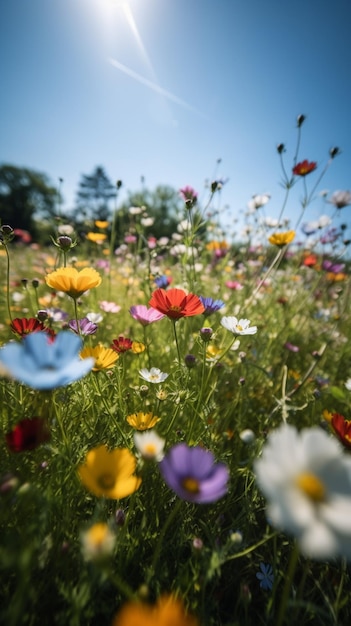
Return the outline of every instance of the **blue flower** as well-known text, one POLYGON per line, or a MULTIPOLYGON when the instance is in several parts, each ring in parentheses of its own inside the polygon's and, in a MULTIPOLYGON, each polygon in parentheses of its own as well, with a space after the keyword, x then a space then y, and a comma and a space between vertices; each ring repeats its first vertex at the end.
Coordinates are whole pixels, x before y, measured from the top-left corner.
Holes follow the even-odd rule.
POLYGON ((5 368, 13 379, 25 384, 34 389, 47 390, 65 386, 85 376, 92 368, 94 364, 94 358, 81 359, 78 354, 82 347, 82 340, 76 335, 69 331, 60 331, 53 342, 45 332, 38 332, 27 335, 21 343, 11 342, 5 345, 0 351, 0 362, 5 368))
POLYGON ((202 303, 205 308, 203 315, 207 317, 208 316, 224 307, 225 303, 221 300, 214 300, 213 298, 200 296, 200 299, 202 303))
POLYGON ((170 282, 170 278, 165 275, 161 275, 161 276, 155 278, 154 281, 158 288, 161 288, 166 289, 169 285, 171 281, 170 282))
POLYGON ((273 586, 274 578, 273 569, 271 565, 270 564, 260 563, 260 569, 261 571, 256 574, 256 576, 260 581, 260 587, 265 590, 271 590, 273 586))

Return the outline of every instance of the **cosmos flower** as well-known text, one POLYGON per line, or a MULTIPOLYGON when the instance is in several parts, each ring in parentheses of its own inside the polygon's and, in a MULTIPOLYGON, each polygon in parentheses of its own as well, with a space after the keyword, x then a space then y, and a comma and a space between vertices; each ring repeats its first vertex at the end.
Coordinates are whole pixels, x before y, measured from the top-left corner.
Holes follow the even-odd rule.
POLYGON ((46 419, 39 417, 33 417, 31 418, 26 418, 18 422, 11 431, 5 435, 7 445, 10 451, 18 453, 19 452, 31 450, 50 440, 50 433, 46 419))
POLYGON ((292 171, 294 175, 301 176, 306 176, 317 168, 317 163, 315 162, 309 162, 308 160, 304 160, 301 162, 297 163, 294 167, 292 171))
POLYGON ((144 459, 148 460, 152 460, 161 461, 163 457, 163 453, 165 442, 165 440, 158 435, 154 430, 148 430, 144 432, 138 432, 134 433, 134 442, 137 449, 139 453, 144 459))
POLYGON ((135 476, 136 460, 132 453, 127 448, 122 448, 110 450, 104 445, 100 445, 90 450, 86 455, 85 462, 78 467, 78 474, 84 486, 96 496, 112 499, 117 499, 125 497, 135 492, 139 488, 142 478, 135 476))
POLYGON ((111 348, 117 352, 118 354, 123 353, 127 351, 132 349, 133 345, 133 341, 131 339, 123 337, 124 336, 119 336, 118 339, 115 339, 112 341, 111 348))
POLYGON ((346 448, 351 449, 351 420, 346 419, 344 416, 338 413, 333 413, 331 417, 330 424, 334 432, 338 438, 341 442, 346 448))
POLYGON ((68 322, 68 327, 74 332, 79 335, 84 336, 92 335, 96 332, 98 328, 97 324, 91 322, 86 316, 78 321, 73 319, 68 322))
POLYGON ((149 305, 173 320, 176 320, 186 316, 193 316, 204 312, 205 308, 199 297, 191 293, 187 294, 181 289, 173 288, 166 291, 163 289, 158 289, 154 291, 149 302, 149 305))
POLYGON ((160 418, 156 416, 151 412, 147 413, 143 412, 139 412, 130 415, 126 418, 128 423, 134 428, 141 431, 147 430, 154 427, 160 420, 160 418))
POLYGON ((251 199, 247 204, 249 210, 254 211, 255 211, 260 208, 266 204, 267 204, 271 197, 270 194, 265 193, 267 194, 257 194, 253 195, 251 199))
POLYGON ((165 595, 160 597, 155 605, 151 605, 146 603, 133 601, 126 603, 118 613, 113 621, 112 626, 199 626, 198 620, 192 615, 187 613, 180 599, 170 595, 165 595))
POLYGON ((79 271, 77 269, 70 267, 63 267, 47 275, 45 279, 48 286, 57 291, 61 291, 67 294, 74 299, 78 298, 87 291, 101 284, 101 278, 98 272, 92 268, 85 268, 79 271))
POLYGON ((27 334, 39 331, 45 331, 46 329, 43 323, 36 318, 16 318, 12 320, 10 325, 11 329, 14 333, 20 337, 27 335, 27 334))
POLYGON ((14 379, 35 389, 52 389, 70 384, 86 375, 92 368, 94 364, 94 358, 88 358, 83 361, 79 358, 79 351, 83 345, 80 338, 69 331, 62 331, 58 333, 53 341, 49 339, 46 332, 39 331, 27 335, 21 343, 10 342, 0 349, 0 364, 4 365, 14 379))
POLYGON ((332 195, 328 202, 332 204, 338 209, 344 208, 345 207, 351 205, 351 191, 347 190, 343 191, 335 191, 332 195))
POLYGON ((216 300, 210 297, 205 297, 201 296, 199 297, 205 309, 203 313, 204 316, 206 317, 216 312, 225 306, 225 303, 221 300, 218 299, 216 300))
POLYGON ((291 230, 290 231, 280 232, 273 233, 268 239, 268 240, 272 245, 276 245, 279 247, 285 246, 293 241, 295 237, 295 231, 291 230))
POLYGON ((160 463, 159 466, 161 473, 167 485, 182 499, 190 502, 199 503, 204 503, 215 502, 227 493, 227 485, 229 478, 229 472, 227 466, 223 463, 216 463, 212 452, 199 446, 194 447, 190 447, 185 443, 179 443, 172 447, 160 463))
POLYGON ((341 556, 351 559, 351 458, 342 452, 339 442, 317 426, 299 431, 291 425, 284 424, 269 435, 261 457, 255 462, 254 467, 258 484, 267 500, 267 517, 272 525, 291 534, 297 538, 302 553, 310 558, 325 559, 341 556))
POLYGON ((96 346, 92 347, 86 347, 81 350, 80 356, 83 361, 92 357, 96 360, 92 369, 94 371, 100 371, 104 369, 108 369, 113 368, 115 364, 119 357, 117 352, 111 348, 106 348, 101 343, 96 346))
POLYGON ((145 368, 144 368, 140 370, 139 371, 140 376, 145 380, 148 382, 153 383, 159 383, 164 382, 169 375, 168 373, 164 373, 158 368, 153 367, 149 370, 145 368))
POLYGON ((186 204, 189 205, 193 206, 196 204, 198 195, 196 191, 190 186, 185 186, 185 187, 179 190, 181 196, 186 204))
POLYGON ((117 313, 121 310, 121 306, 113 302, 108 301, 104 300, 105 301, 100 301, 99 304, 100 308, 105 312, 113 313, 117 313))
POLYGON ((165 317, 166 316, 153 308, 149 308, 145 305, 135 305, 130 307, 129 311, 133 318, 137 321, 144 326, 146 326, 165 317))
POLYGON ((234 316, 224 316, 221 320, 221 325, 225 328, 231 332, 236 335, 244 335, 255 334, 257 331, 257 326, 250 327, 250 320, 246 319, 239 319, 234 316))

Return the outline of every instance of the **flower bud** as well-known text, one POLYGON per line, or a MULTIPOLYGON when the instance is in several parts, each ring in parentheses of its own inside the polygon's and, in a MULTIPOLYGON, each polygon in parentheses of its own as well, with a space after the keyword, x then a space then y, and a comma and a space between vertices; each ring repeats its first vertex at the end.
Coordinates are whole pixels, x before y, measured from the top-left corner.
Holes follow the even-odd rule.
POLYGON ((285 145, 283 143, 279 143, 277 146, 277 151, 279 154, 283 154, 281 153, 285 152, 285 145))
POLYGON ((338 147, 334 147, 329 150, 330 157, 332 158, 332 159, 336 157, 339 153, 340 155, 340 149, 338 147))
POLYGON ((299 116, 298 114, 297 121, 297 127, 300 128, 304 122, 306 118, 306 116, 302 114, 300 114, 299 116))
POLYGON ((196 366, 196 357, 192 354, 188 354, 184 357, 185 365, 190 369, 191 369, 196 366))
POLYGON ((39 287, 39 280, 37 278, 33 278, 35 279, 32 279, 32 286, 35 290, 36 289, 39 287))
POLYGON ((200 329, 200 336, 203 341, 207 343, 208 342, 211 340, 213 333, 213 329, 209 327, 204 327, 200 329))

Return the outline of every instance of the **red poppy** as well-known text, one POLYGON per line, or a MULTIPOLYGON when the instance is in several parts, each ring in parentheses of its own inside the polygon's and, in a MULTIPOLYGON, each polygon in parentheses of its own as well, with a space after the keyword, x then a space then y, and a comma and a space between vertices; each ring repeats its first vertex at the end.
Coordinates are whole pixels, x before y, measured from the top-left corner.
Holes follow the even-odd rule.
POLYGON ((199 297, 191 293, 187 294, 181 289, 173 288, 166 291, 166 290, 160 288, 154 291, 148 305, 169 317, 171 319, 176 320, 182 317, 198 315, 204 312, 205 308, 199 297))
POLYGON ((47 442, 50 438, 50 434, 46 420, 39 417, 34 417, 30 419, 27 418, 20 421, 10 432, 5 435, 8 448, 13 452, 19 452, 33 450, 41 444, 47 442))
POLYGON ((313 171, 317 168, 317 163, 315 162, 310 162, 307 160, 303 160, 303 161, 296 164, 292 171, 294 175, 301 176, 305 176, 313 171))
POLYGON ((118 339, 114 339, 110 347, 118 353, 123 353, 131 349, 133 344, 133 342, 131 339, 123 337, 124 336, 119 336, 118 339))
POLYGON ((316 265, 318 260, 315 254, 310 254, 306 256, 303 261, 303 265, 307 267, 312 267, 316 265))
POLYGON ((21 337, 30 333, 41 331, 45 331, 46 329, 43 323, 38 320, 39 319, 33 318, 15 318, 11 323, 11 328, 14 333, 21 337))
POLYGON ((351 450, 351 420, 347 420, 343 415, 337 413, 333 413, 331 421, 331 425, 335 433, 343 445, 351 450))

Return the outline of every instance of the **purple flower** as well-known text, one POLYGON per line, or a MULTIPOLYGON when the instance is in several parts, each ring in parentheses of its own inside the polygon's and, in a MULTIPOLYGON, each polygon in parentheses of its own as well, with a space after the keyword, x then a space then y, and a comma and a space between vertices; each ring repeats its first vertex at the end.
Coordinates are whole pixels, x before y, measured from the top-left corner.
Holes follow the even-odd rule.
POLYGON ((260 587, 265 590, 271 590, 273 586, 274 580, 274 575, 272 566, 270 564, 266 564, 261 562, 260 565, 260 572, 256 573, 256 577, 260 580, 260 587))
POLYGON ((163 276, 156 277, 154 280, 154 281, 158 288, 166 289, 169 285, 171 283, 171 279, 165 275, 161 275, 163 276))
POLYGON ((284 347, 288 350, 292 352, 299 352, 299 347, 289 342, 286 342, 284 345, 284 347))
POLYGON ((325 259, 322 264, 322 268, 328 272, 334 273, 336 274, 342 272, 345 268, 345 264, 340 264, 342 263, 337 264, 333 264, 333 262, 329 260, 325 259))
POLYGON ((73 319, 68 322, 68 327, 74 332, 79 335, 84 336, 90 335, 95 333, 98 329, 98 325, 92 322, 86 317, 85 317, 77 321, 77 320, 73 319))
POLYGON ((181 499, 195 503, 208 503, 217 501, 227 493, 227 485, 229 477, 229 471, 227 467, 224 463, 216 463, 212 452, 199 446, 194 447, 190 447, 185 443, 179 443, 171 448, 168 453, 159 464, 160 470, 166 483, 181 499))
POLYGON ((140 322, 143 326, 147 326, 149 324, 157 321, 163 318, 164 314, 161 313, 155 309, 151 307, 149 308, 145 305, 135 305, 130 307, 129 311, 133 318, 140 322))
POLYGON ((205 308, 203 315, 206 317, 210 315, 219 310, 225 306, 225 303, 221 300, 217 299, 217 301, 210 297, 207 297, 199 296, 202 303, 205 308))

